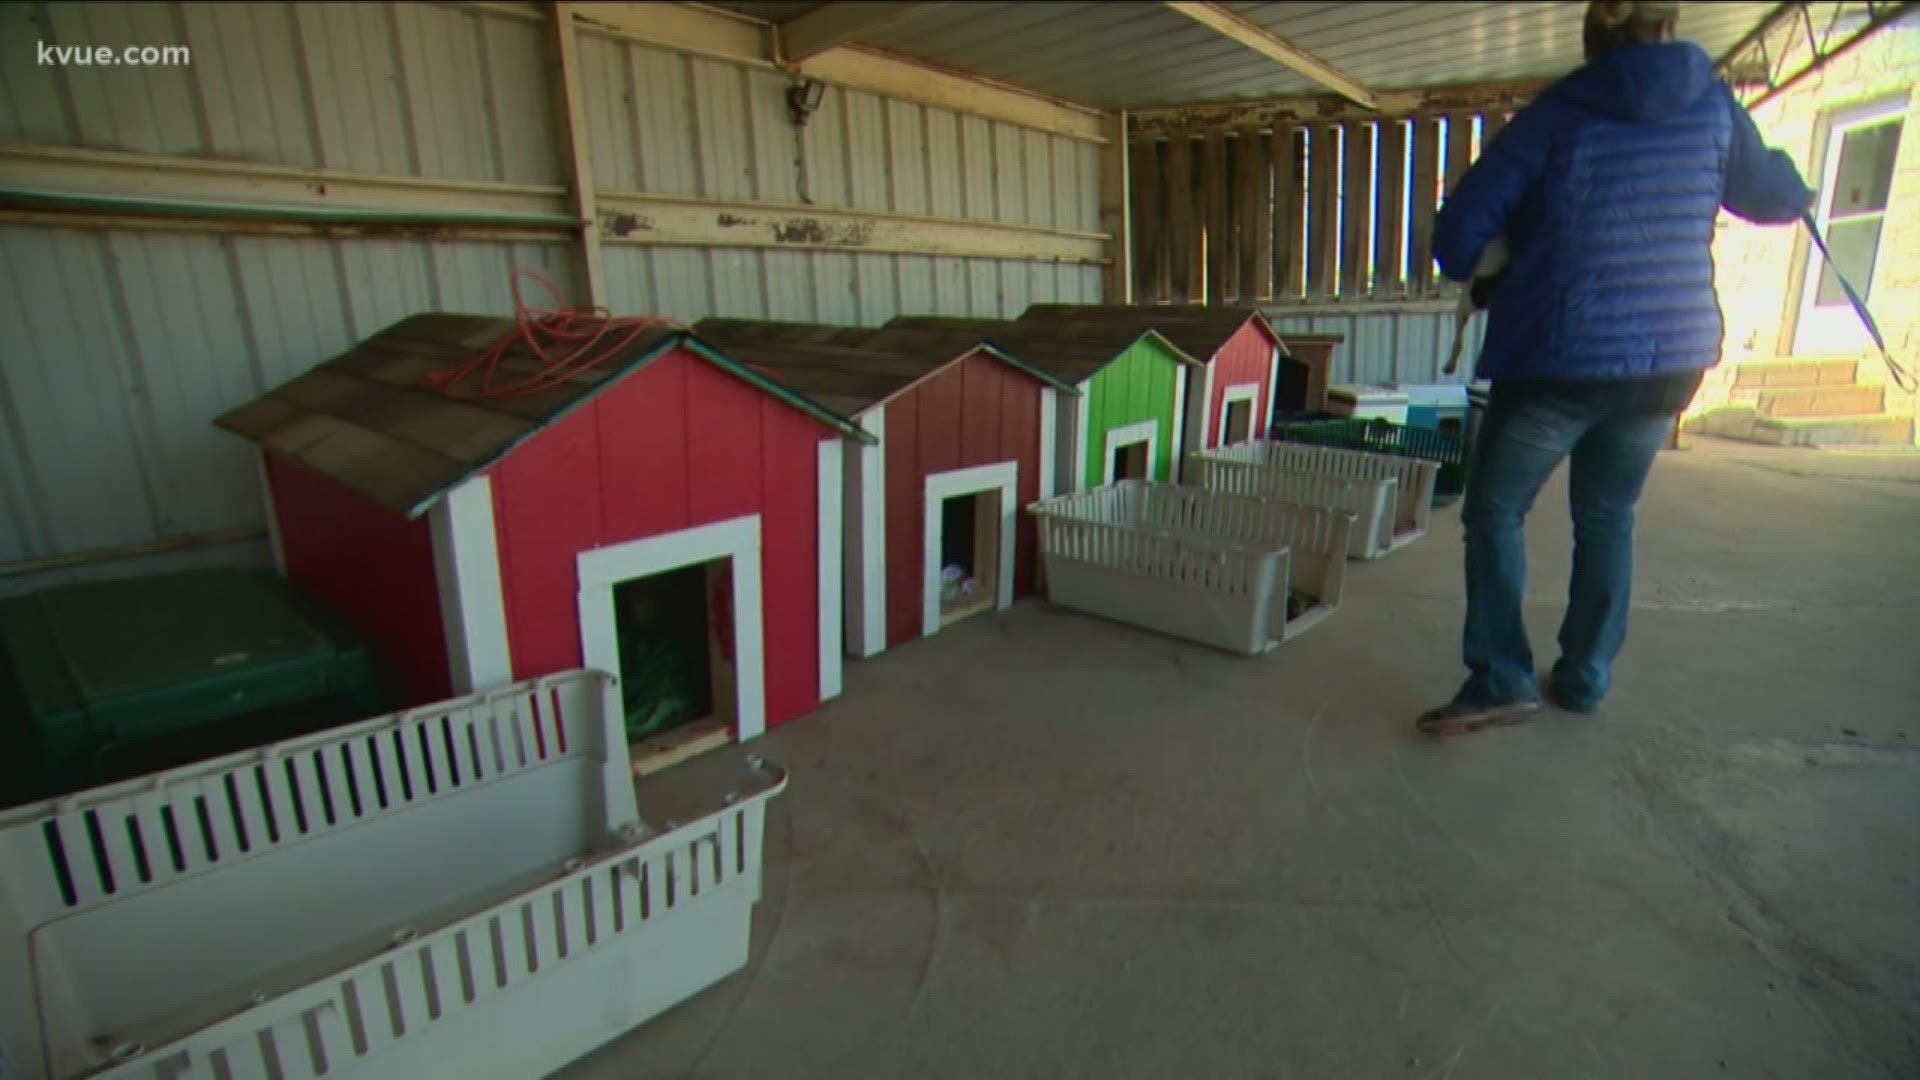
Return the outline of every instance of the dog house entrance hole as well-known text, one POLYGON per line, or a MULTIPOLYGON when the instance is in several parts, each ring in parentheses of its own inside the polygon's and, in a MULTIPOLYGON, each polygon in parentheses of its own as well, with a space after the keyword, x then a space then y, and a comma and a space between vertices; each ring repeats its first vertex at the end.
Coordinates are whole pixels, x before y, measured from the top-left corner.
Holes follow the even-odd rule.
POLYGON ((993 609, 996 605, 1000 575, 1001 494, 998 488, 946 497, 941 504, 940 566, 941 626, 993 609))
POLYGON ((1237 399, 1226 403, 1225 410, 1225 428, 1223 438, 1224 443, 1230 445, 1246 441, 1251 437, 1252 425, 1253 401, 1245 399, 1237 399))
POLYGON ((732 559, 723 558, 620 582, 613 589, 625 728, 639 771, 650 773, 699 752, 730 741, 737 722, 736 682, 733 664, 732 559))
POLYGON ((1113 451, 1112 472, 1113 480, 1143 480, 1149 478, 1149 450, 1150 444, 1148 440, 1139 440, 1115 446, 1113 451))

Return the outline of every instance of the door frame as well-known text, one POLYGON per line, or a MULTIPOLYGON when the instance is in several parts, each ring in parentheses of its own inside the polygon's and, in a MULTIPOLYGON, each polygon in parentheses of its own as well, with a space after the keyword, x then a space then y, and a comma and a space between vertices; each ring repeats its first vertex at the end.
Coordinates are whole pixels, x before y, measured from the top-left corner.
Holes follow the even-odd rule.
POLYGON ((1016 541, 1018 461, 1003 462, 927 475, 924 482, 923 555, 923 636, 932 636, 941 630, 941 573, 940 556, 943 527, 942 505, 947 498, 998 490, 1000 498, 1000 547, 995 609, 1000 611, 1012 605, 1017 557, 1016 541))
POLYGON ((1227 446, 1227 422, 1231 405, 1240 401, 1247 401, 1249 410, 1248 440, 1261 438, 1260 425, 1258 419, 1261 384, 1257 382, 1245 382, 1227 385, 1222 392, 1215 442, 1216 446, 1227 446))
POLYGON ((734 637, 735 740, 741 743, 765 733, 766 714, 760 516, 756 514, 581 552, 575 557, 579 584, 578 602, 584 666, 621 676, 614 596, 614 586, 631 579, 655 575, 723 558, 730 559, 734 637))
MULTIPOLYGON (((1904 121, 1910 107, 1910 93, 1903 91, 1824 111, 1817 123, 1814 140, 1819 181, 1814 219, 1824 239, 1827 235, 1830 223, 1828 212, 1841 156, 1837 148, 1847 132, 1890 120, 1904 121)), ((1799 335, 1805 324, 1826 261, 1801 229, 1794 246, 1794 262, 1790 265, 1789 288, 1778 352, 1784 356, 1821 354, 1799 352, 1799 335)), ((1863 351, 1870 343, 1863 327, 1857 327, 1858 345, 1863 351)), ((1872 281, 1854 282, 1855 287, 1871 291, 1872 281)), ((1891 196, 1885 214, 1891 214, 1893 207, 1891 196)), ((1903 126, 1902 139, 1908 137, 1903 126)), ((1876 274, 1881 260, 1876 259, 1876 274)))
POLYGON ((1145 478, 1149 480, 1164 479, 1156 476, 1158 457, 1160 421, 1156 420, 1147 420, 1109 429, 1104 434, 1104 448, 1102 472, 1102 486, 1110 484, 1115 480, 1113 458, 1115 451, 1121 447, 1141 442, 1147 443, 1147 474, 1145 478))

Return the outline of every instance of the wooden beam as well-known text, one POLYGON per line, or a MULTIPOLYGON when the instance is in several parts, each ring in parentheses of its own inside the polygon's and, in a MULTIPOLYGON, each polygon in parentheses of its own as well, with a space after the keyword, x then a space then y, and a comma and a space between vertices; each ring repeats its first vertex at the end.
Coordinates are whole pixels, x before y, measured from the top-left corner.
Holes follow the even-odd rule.
POLYGON ((1111 238, 1102 233, 883 212, 601 190, 598 196, 600 232, 605 243, 836 251, 988 258, 1098 266, 1108 263, 1111 238))
POLYGON ((1204 133, 1201 187, 1206 255, 1204 293, 1206 304, 1220 304, 1225 298, 1231 247, 1227 185, 1229 181, 1227 169, 1225 132, 1221 129, 1214 129, 1204 133))
POLYGON ((1273 221, 1275 262, 1274 295, 1276 300, 1297 298, 1303 287, 1303 251, 1300 239, 1304 208, 1301 131, 1283 122, 1273 132, 1273 177, 1275 196, 1275 212, 1273 221))
POLYGON ((166 216, 148 209, 126 212, 22 207, 0 191, 0 225, 91 230, 155 232, 194 235, 245 236, 347 240, 357 239, 462 241, 467 242, 544 242, 558 245, 570 242, 570 230, 564 226, 505 226, 474 222, 382 222, 347 220, 317 220, 290 217, 265 219, 245 213, 223 214, 216 210, 196 212, 193 216, 166 216))
POLYGON ((1309 213, 1307 235, 1308 255, 1306 275, 1306 296, 1314 298, 1331 298, 1335 293, 1335 276, 1338 236, 1338 207, 1336 197, 1340 166, 1335 125, 1317 124, 1311 128, 1308 164, 1308 193, 1309 213))
MULTIPOLYGON (((1379 300, 1357 298, 1350 300, 1294 300, 1258 305, 1266 313, 1273 317, 1296 316, 1352 316, 1370 314, 1452 314, 1457 308, 1457 300, 1432 298, 1379 300)), ((1303 336, 1283 332, 1283 337, 1303 336)))
POLYGON ((498 217, 504 222, 537 222, 557 228, 578 222, 568 212, 565 186, 411 177, 208 158, 0 143, 0 185, 13 192, 26 190, 112 200, 178 204, 179 216, 191 216, 196 208, 209 204, 269 211, 322 211, 369 220, 391 215, 498 217))
POLYGON ((1458 112, 1447 115, 1447 135, 1444 191, 1450 196, 1469 167, 1473 157, 1473 128, 1474 114, 1466 112, 1458 112))
MULTIPOLYGON (((227 233, 561 239, 578 234, 584 220, 570 212, 579 197, 565 186, 403 177, 192 157, 0 144, 0 208, 14 219, 100 228, 141 221, 143 227, 227 233)), ((595 189, 590 193, 600 242, 926 254, 1095 265, 1107 263, 1110 237, 1101 232, 777 203, 653 195, 595 189)))
POLYGON ((767 70, 785 70, 830 84, 952 110, 1095 143, 1106 142, 1104 112, 977 76, 867 48, 851 46, 835 47, 794 64, 779 64, 775 31, 771 25, 728 13, 679 3, 583 2, 573 4, 581 32, 713 58, 767 70))
POLYGON ((1104 300, 1108 303, 1131 303, 1133 294, 1134 278, 1133 215, 1130 209, 1132 183, 1129 168, 1129 147, 1126 136, 1127 123, 1125 111, 1119 111, 1110 116, 1108 142, 1100 151, 1099 225, 1101 230, 1111 238, 1104 281, 1104 300))
POLYGON ((579 74, 580 66, 577 33, 571 3, 555 2, 550 27, 558 149, 569 188, 569 210, 581 223, 576 231, 574 249, 576 280, 584 284, 586 305, 597 308, 610 307, 599 229, 594 224, 597 218, 594 177, 584 95, 579 74))
POLYGON ((1131 132, 1135 137, 1161 135, 1180 125, 1197 129, 1212 126, 1239 127, 1249 125, 1272 129, 1276 123, 1300 124, 1374 118, 1378 115, 1397 116, 1430 115, 1459 111, 1481 111, 1498 108, 1514 111, 1526 104, 1551 83, 1542 79, 1504 83, 1376 92, 1374 109, 1335 95, 1303 96, 1259 102, 1179 106, 1134 110, 1131 114, 1131 132))
POLYGON ((1253 23, 1237 13, 1217 3, 1166 0, 1165 6, 1220 34, 1305 76, 1365 109, 1375 109, 1375 94, 1358 81, 1313 54, 1253 23))
POLYGON ((1493 139, 1507 124, 1510 115, 1505 109, 1489 109, 1482 114, 1482 127, 1481 150, 1482 154, 1493 139))
POLYGON ((1241 130, 1238 139, 1239 180, 1235 183, 1240 199, 1241 212, 1237 232, 1240 247, 1239 302, 1244 305, 1264 301, 1273 293, 1273 246, 1270 139, 1265 133, 1250 128, 1241 130))
POLYGON ((1433 277, 1432 230, 1437 207, 1436 190, 1440 176, 1440 140, 1438 119, 1418 118, 1412 121, 1414 166, 1412 173, 1412 187, 1409 193, 1411 249, 1407 279, 1409 296, 1420 297, 1430 293, 1433 277))
POLYGON ((1406 236, 1405 121, 1397 118, 1384 118, 1381 122, 1378 159, 1378 193, 1374 240, 1375 277, 1373 293, 1376 297, 1389 298, 1399 295, 1404 289, 1403 262, 1406 236))
POLYGON ((1350 121, 1343 125, 1344 153, 1344 174, 1340 209, 1341 251, 1340 295, 1344 298, 1359 297, 1369 288, 1368 273, 1371 251, 1368 235, 1372 211, 1372 184, 1374 179, 1372 125, 1358 121, 1350 121))
POLYGON ((1176 130, 1168 140, 1166 196, 1168 207, 1168 226, 1167 241, 1169 256, 1168 295, 1171 303, 1186 304, 1197 294, 1192 285, 1197 275, 1199 245, 1198 230, 1194 228, 1195 202, 1192 161, 1195 141, 1183 130, 1176 130))
POLYGON ((822 5, 776 25, 778 55, 786 62, 799 62, 834 48, 852 43, 864 35, 946 6, 936 2, 864 2, 860 3, 836 2, 822 5))
POLYGON ((1136 283, 1130 302, 1159 303, 1165 296, 1166 275, 1165 242, 1167 223, 1158 142, 1134 141, 1129 148, 1129 210, 1132 222, 1133 257, 1136 283))

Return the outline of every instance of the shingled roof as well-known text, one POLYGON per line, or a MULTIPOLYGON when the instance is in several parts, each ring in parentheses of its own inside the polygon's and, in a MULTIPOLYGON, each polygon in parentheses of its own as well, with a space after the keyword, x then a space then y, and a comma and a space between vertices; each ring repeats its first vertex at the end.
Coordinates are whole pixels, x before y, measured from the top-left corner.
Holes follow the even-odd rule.
POLYGON ((1197 366, 1202 363, 1155 328, 1114 320, 1074 322, 990 320, 935 316, 903 316, 888 322, 887 329, 905 332, 928 332, 985 340, 1010 351, 1068 384, 1078 384, 1108 366, 1144 337, 1152 339, 1180 362, 1197 366))
POLYGON ((1021 316, 1020 323, 1070 327, 1106 324, 1135 329, 1155 329, 1189 356, 1210 359, 1251 320, 1284 349, 1283 339, 1257 307, 1192 305, 1103 305, 1039 304, 1029 307, 1021 316))
POLYGON ((695 332, 729 354, 844 415, 853 416, 894 397, 943 368, 973 352, 981 351, 1049 386, 1071 394, 1077 392, 1043 368, 971 334, 891 328, 864 328, 805 323, 711 318, 695 325, 695 332))
MULTIPOLYGON (((216 419, 217 426, 300 463, 408 517, 418 517, 456 485, 498 462, 530 439, 649 362, 679 347, 775 396, 844 436, 871 443, 874 438, 842 414, 724 355, 685 329, 662 325, 644 330, 620 359, 577 374, 552 389, 521 399, 489 400, 454 398, 422 384, 431 373, 449 370, 500 341, 516 328, 513 319, 429 312, 404 319, 327 362, 216 419)), ((505 354, 499 370, 509 380, 538 373, 540 363, 521 347, 505 354)))

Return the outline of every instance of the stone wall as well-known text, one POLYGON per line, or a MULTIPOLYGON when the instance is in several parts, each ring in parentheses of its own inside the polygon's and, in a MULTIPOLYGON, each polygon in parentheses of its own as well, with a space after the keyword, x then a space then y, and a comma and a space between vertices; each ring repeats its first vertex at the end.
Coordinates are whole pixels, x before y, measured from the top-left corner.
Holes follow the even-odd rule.
MULTIPOLYGON (((1870 290, 1869 304, 1894 353, 1910 370, 1920 366, 1920 27, 1910 23, 1885 30, 1753 113, 1766 141, 1789 152, 1811 184, 1818 187, 1824 162, 1825 114, 1907 94, 1907 116, 1896 161, 1889 209, 1870 290)), ((1726 320, 1724 362, 1695 403, 1694 412, 1726 402, 1734 362, 1789 356, 1793 315, 1800 305, 1797 270, 1809 247, 1802 227, 1757 227, 1722 214, 1715 242, 1718 287, 1726 320)), ((1861 383, 1879 383, 1886 371, 1876 358, 1859 365, 1861 383)), ((1914 400, 1889 389, 1888 410, 1912 411, 1914 400)))

